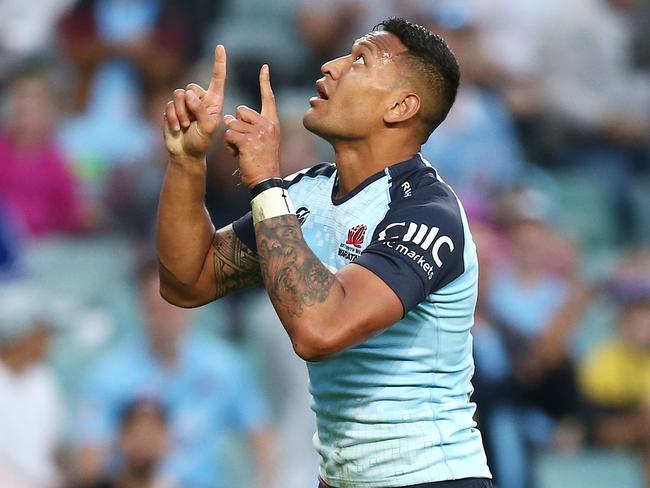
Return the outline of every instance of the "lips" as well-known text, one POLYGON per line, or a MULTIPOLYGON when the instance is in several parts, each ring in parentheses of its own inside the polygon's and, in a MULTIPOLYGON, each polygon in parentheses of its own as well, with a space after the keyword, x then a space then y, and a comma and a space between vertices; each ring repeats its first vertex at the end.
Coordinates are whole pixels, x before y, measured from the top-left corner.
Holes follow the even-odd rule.
POLYGON ((316 82, 316 90, 320 98, 324 100, 328 100, 329 98, 327 91, 325 87, 324 82, 323 80, 320 80, 316 82))

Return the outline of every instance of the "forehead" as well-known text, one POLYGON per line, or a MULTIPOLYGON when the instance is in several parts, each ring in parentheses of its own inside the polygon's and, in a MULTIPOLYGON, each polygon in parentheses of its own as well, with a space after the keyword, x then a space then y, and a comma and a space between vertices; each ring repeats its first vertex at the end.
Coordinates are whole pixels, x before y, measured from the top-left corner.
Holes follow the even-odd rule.
POLYGON ((408 50, 401 40, 393 33, 385 31, 373 31, 358 39, 355 43, 355 45, 369 45, 375 48, 376 50, 385 55, 392 56, 400 54, 408 50))

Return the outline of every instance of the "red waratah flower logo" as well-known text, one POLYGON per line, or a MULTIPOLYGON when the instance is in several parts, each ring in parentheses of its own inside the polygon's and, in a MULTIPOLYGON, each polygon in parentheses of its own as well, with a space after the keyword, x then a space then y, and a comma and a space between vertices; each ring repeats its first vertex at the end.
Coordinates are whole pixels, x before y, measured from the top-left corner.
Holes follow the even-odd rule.
POLYGON ((364 240, 367 227, 366 225, 357 225, 348 230, 348 235, 346 243, 355 247, 360 248, 364 240))

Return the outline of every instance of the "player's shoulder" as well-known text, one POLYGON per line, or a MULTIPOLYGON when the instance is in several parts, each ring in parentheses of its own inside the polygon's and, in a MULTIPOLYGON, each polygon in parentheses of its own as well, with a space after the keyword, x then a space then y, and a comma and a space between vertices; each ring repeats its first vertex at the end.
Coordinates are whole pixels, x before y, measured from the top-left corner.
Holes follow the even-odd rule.
POLYGON ((463 212, 461 204, 451 187, 440 177, 435 168, 418 154, 411 160, 389 167, 388 171, 390 179, 390 202, 387 216, 391 215, 410 218, 425 223, 434 223, 439 226, 451 227, 460 230, 463 226, 463 212))
POLYGON ((303 169, 284 178, 289 187, 294 185, 302 181, 319 178, 329 179, 335 174, 336 168, 335 163, 321 162, 311 167, 303 169))

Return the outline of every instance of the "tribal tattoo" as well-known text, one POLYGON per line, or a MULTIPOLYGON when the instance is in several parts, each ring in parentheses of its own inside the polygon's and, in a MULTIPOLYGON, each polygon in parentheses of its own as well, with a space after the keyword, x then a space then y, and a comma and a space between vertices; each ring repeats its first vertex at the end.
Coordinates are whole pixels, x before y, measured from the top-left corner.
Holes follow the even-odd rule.
POLYGON ((284 215, 259 222, 255 227, 260 267, 269 296, 276 307, 282 308, 289 316, 301 317, 307 308, 326 301, 336 278, 312 252, 304 241, 298 220, 295 215, 284 215))
POLYGON ((240 241, 231 229, 230 231, 216 233, 212 242, 213 254, 213 264, 216 286, 216 298, 221 297, 238 290, 261 283, 261 277, 259 263, 256 255, 244 244, 240 241))

